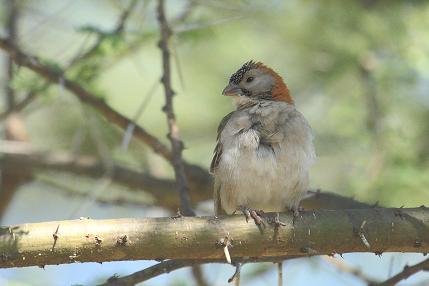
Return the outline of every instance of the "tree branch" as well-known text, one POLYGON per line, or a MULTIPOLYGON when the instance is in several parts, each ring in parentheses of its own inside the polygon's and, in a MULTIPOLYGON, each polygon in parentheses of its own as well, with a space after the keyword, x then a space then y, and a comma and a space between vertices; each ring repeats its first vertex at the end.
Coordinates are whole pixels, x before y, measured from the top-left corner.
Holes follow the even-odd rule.
MULTIPOLYGON (((18 30, 17 27, 18 16, 19 14, 18 5, 16 1, 12 1, 8 0, 10 1, 6 1, 7 19, 7 36, 9 42, 14 43, 16 39, 18 30)), ((7 59, 6 64, 6 74, 7 78, 6 79, 7 83, 5 85, 6 100, 7 106, 7 110, 10 111, 14 108, 15 104, 15 91, 10 85, 13 78, 13 72, 14 74, 13 66, 13 62, 11 59, 7 59)))
MULTIPOLYGON (((64 84, 64 87, 81 100, 82 102, 91 106, 102 114, 106 119, 126 131, 127 126, 131 123, 135 125, 134 136, 148 145, 156 153, 160 155, 173 164, 173 156, 169 149, 154 136, 128 118, 113 109, 102 99, 95 96, 75 82, 68 79, 63 76, 63 71, 57 71, 41 63, 36 57, 27 55, 13 45, 9 43, 6 39, 0 38, 0 49, 4 50, 17 64, 27 67, 53 83, 57 83, 61 79, 64 84)), ((195 189, 209 189, 212 185, 212 179, 208 171, 196 165, 185 163, 185 168, 188 179, 194 185, 195 189)))
POLYGON ((161 81, 164 87, 166 102, 162 110, 166 113, 169 132, 168 137, 171 143, 173 160, 172 161, 174 169, 176 182, 176 189, 180 197, 180 207, 183 214, 187 216, 194 216, 195 214, 191 207, 191 203, 189 195, 189 189, 185 172, 184 163, 182 157, 183 144, 180 138, 179 128, 177 124, 174 112, 173 100, 174 92, 171 86, 171 84, 170 51, 169 53, 168 43, 172 33, 165 16, 164 7, 164 0, 158 0, 157 17, 159 24, 161 37, 158 45, 161 50, 162 56, 162 61, 163 73, 161 81))
MULTIPOLYGON (((178 260, 168 260, 164 261, 142 270, 126 276, 122 277, 112 276, 114 277, 109 278, 107 282, 99 285, 100 286, 122 286, 135 285, 137 284, 158 276, 164 274, 183 268, 190 267, 197 265, 213 263, 227 264, 226 263, 225 259, 208 259, 186 260, 176 259, 178 260)), ((290 256, 280 257, 260 257, 236 258, 235 261, 242 263, 259 263, 263 262, 284 261, 284 260, 296 258, 296 257, 290 256)))
MULTIPOLYGON (((105 164, 97 158, 90 156, 80 156, 66 152, 52 152, 35 149, 30 143, 7 141, 0 141, 0 169, 6 169, 12 173, 21 174, 24 167, 29 170, 50 170, 63 172, 95 178, 99 178, 105 175, 107 171, 105 164)), ((176 211, 178 207, 177 198, 173 191, 175 182, 171 179, 159 178, 143 172, 128 168, 119 164, 113 164, 109 170, 112 180, 116 183, 124 186, 130 188, 130 191, 138 191, 142 190, 151 194, 157 201, 157 205, 176 211)), ((317 191, 308 191, 306 197, 301 204, 307 210, 324 208, 327 209, 347 209, 372 208, 376 206, 364 203, 332 193, 317 191)), ((212 186, 210 180, 203 183, 199 181, 190 180, 190 194, 193 202, 196 203, 212 199, 212 186)))
POLYGON ((418 272, 423 271, 429 271, 429 259, 425 260, 412 266, 405 266, 403 270, 404 271, 402 271, 396 275, 385 281, 380 283, 376 283, 370 284, 368 285, 375 286, 393 286, 400 282, 402 280, 406 279, 412 275, 418 272))
POLYGON ((76 55, 69 63, 69 67, 79 62, 92 56, 96 52, 108 35, 122 34, 124 30, 125 25, 131 14, 134 9, 138 3, 137 0, 131 0, 131 1, 127 9, 122 12, 115 26, 112 30, 108 32, 98 33, 97 36, 98 36, 95 42, 85 53, 76 55))
MULTIPOLYGON (((69 263, 78 262, 99 262, 125 260, 158 259, 224 259, 224 244, 227 240, 233 263, 237 257, 278 258, 286 256, 301 256, 351 252, 373 252, 379 254, 383 252, 429 252, 429 209, 423 207, 412 209, 384 209, 326 210, 302 212, 302 216, 294 220, 290 213, 282 213, 279 218, 287 225, 279 228, 270 223, 263 229, 245 221, 241 215, 216 217, 196 217, 96 220, 89 219, 16 225, 0 228, 0 268, 69 263), (362 239, 363 235, 371 246, 368 248, 362 239)), ((265 217, 268 222, 274 220, 276 214, 270 213, 265 217)))
MULTIPOLYGON (((92 94, 77 83, 68 79, 63 77, 63 71, 59 70, 55 70, 41 63, 36 57, 25 54, 6 39, 0 38, 0 49, 4 50, 15 63, 28 68, 32 70, 53 83, 58 83, 61 79, 64 83, 64 87, 77 97, 84 103, 92 106, 96 110, 100 112, 107 120, 115 124, 125 130, 131 120, 114 110, 102 99, 92 94)), ((143 141, 152 148, 155 153, 159 154, 171 162, 172 160, 172 156, 168 148, 164 145, 155 137, 147 132, 141 126, 136 126, 135 133, 136 137, 143 141)))
POLYGON ((0 159, 0 168, 4 169, 7 168, 10 173, 21 174, 23 166, 30 169, 49 170, 64 172, 95 178, 99 178, 104 176, 108 170, 111 177, 114 182, 133 189, 140 189, 152 194, 158 201, 166 200, 159 205, 176 210, 177 208, 177 201, 173 196, 174 181, 167 179, 157 178, 148 174, 134 170, 118 164, 114 164, 107 169, 106 165, 100 160, 91 156, 81 156, 65 152, 51 152, 34 149, 31 144, 25 143, 6 141, 0 141, 0 159))

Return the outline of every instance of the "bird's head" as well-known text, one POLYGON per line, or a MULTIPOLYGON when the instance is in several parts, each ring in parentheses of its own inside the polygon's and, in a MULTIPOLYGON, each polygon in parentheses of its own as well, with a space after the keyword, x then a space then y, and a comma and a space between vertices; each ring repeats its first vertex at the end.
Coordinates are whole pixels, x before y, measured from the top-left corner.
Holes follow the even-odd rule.
POLYGON ((289 93, 289 91, 281 76, 277 74, 274 70, 259 62, 250 61, 246 63, 230 77, 229 83, 225 88, 222 93, 227 96, 237 96, 239 100, 247 98, 253 100, 263 100, 282 101, 293 105, 293 100, 289 93))

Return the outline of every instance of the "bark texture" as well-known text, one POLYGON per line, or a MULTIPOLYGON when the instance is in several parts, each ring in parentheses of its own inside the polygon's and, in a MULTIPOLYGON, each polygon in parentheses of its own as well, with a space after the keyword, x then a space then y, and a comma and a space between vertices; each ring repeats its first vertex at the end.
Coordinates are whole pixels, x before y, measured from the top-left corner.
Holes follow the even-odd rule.
MULTIPOLYGON (((385 252, 416 252, 425 253, 429 251, 429 208, 422 207, 413 209, 376 209, 323 210, 302 212, 300 217, 294 220, 289 213, 280 214, 280 219, 286 226, 277 227, 271 222, 263 229, 251 222, 247 223, 242 215, 215 217, 190 217, 100 220, 84 219, 77 220, 36 223, 2 227, 0 231, 0 268, 83 262, 101 262, 127 260, 158 259, 224 259, 224 247, 226 243, 232 258, 245 257, 254 258, 314 255, 353 252, 372 252, 378 254, 385 252)), ((265 214, 267 222, 274 221, 275 214, 265 214)))

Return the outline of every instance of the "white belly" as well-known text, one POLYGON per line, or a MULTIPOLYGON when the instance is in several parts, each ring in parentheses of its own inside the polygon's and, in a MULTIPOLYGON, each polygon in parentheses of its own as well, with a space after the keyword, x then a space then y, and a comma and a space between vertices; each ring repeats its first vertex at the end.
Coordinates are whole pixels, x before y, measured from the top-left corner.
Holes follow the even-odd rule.
POLYGON ((287 146, 287 143, 273 147, 274 151, 268 147, 247 146, 243 147, 237 141, 237 145, 224 151, 222 156, 219 171, 223 173, 216 177, 220 179, 220 198, 223 209, 228 213, 232 213, 240 206, 245 206, 254 209, 261 209, 265 211, 283 211, 297 204, 301 198, 307 187, 308 181, 308 170, 303 167, 307 157, 303 150, 300 146, 287 146))

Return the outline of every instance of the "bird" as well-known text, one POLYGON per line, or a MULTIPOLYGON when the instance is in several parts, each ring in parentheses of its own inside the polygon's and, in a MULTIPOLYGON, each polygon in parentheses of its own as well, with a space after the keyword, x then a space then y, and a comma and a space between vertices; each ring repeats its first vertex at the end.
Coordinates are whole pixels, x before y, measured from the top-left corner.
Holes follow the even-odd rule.
POLYGON ((293 212, 294 218, 299 215, 299 204, 308 189, 309 183, 309 171, 316 158, 312 129, 302 113, 297 110, 289 90, 282 77, 271 68, 260 62, 248 61, 232 74, 227 85, 223 90, 222 94, 233 98, 235 110, 226 115, 220 122, 217 132, 217 141, 209 171, 214 177, 214 203, 215 215, 224 214, 233 214, 240 210, 246 217, 246 222, 252 217, 257 225, 264 224, 263 216, 264 212, 280 212, 289 210, 293 212))

